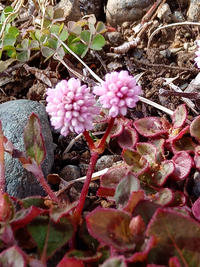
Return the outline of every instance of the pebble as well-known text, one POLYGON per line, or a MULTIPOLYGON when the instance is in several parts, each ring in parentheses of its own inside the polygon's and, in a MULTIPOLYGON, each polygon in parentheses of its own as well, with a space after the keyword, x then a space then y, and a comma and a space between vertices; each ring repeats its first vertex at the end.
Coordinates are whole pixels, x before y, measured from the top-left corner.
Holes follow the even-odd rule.
POLYGON ((76 21, 80 20, 82 16, 80 11, 79 0, 61 0, 57 5, 56 7, 59 8, 63 8, 64 12, 64 17, 65 17, 67 21, 76 21))
POLYGON ((97 160, 96 166, 95 169, 97 171, 103 170, 103 169, 112 167, 114 163, 121 160, 121 156, 119 155, 105 155, 103 156, 97 160))
POLYGON ((79 167, 78 167, 74 165, 68 165, 66 166, 62 169, 60 173, 60 177, 66 181, 71 181, 81 177, 81 175, 79 167))
POLYGON ((198 22, 200 19, 200 9, 199 0, 190 0, 190 3, 187 14, 187 20, 189 21, 198 22))
POLYGON ((127 1, 121 0, 108 0, 106 10, 106 16, 107 24, 108 22, 111 26, 115 27, 118 25, 122 26, 123 22, 130 22, 132 23, 138 20, 141 20, 147 11, 152 5, 152 0, 125 0, 127 1))
MULTIPOLYGON (((39 117, 41 123, 42 131, 43 136, 46 148, 46 157, 41 165, 45 177, 50 174, 54 160, 53 141, 49 123, 47 114, 43 105, 35 101, 27 100, 16 100, 4 103, 0 105, 0 118, 5 136, 13 143, 15 147, 22 151, 25 151, 24 146, 23 135, 24 129, 28 119, 29 115, 33 112, 39 117)), ((19 198, 23 198, 34 195, 38 195, 45 196, 46 193, 41 186, 33 174, 32 174, 23 168, 21 162, 17 159, 11 157, 8 153, 4 153, 5 155, 5 167, 6 187, 6 191, 12 196, 19 198)))

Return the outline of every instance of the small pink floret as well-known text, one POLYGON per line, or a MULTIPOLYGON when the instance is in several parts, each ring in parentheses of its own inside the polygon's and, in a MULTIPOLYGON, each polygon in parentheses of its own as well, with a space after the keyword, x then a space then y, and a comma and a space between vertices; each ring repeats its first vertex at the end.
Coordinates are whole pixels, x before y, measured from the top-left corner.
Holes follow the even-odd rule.
POLYGON ((197 40, 198 49, 195 53, 197 57, 193 60, 197 63, 197 67, 200 68, 200 40, 197 40))
POLYGON ((54 128, 57 129, 61 128, 61 134, 65 136, 71 131, 79 134, 87 130, 92 130, 93 126, 92 119, 93 115, 98 115, 100 111, 99 107, 94 106, 96 102, 94 95, 92 95, 86 85, 82 85, 79 79, 72 78, 67 81, 63 80, 56 85, 55 89, 48 88, 46 101, 47 101, 46 111, 51 117, 51 123, 54 128))
POLYGON ((105 75, 105 81, 99 86, 94 87, 93 93, 99 96, 99 100, 103 108, 109 109, 109 115, 113 117, 115 117, 120 114, 124 116, 127 112, 127 108, 134 108, 136 105, 136 103, 139 99, 138 95, 142 94, 141 87, 137 85, 136 86, 136 81, 133 77, 128 74, 128 71, 122 71, 118 72, 115 72, 109 73, 105 75))

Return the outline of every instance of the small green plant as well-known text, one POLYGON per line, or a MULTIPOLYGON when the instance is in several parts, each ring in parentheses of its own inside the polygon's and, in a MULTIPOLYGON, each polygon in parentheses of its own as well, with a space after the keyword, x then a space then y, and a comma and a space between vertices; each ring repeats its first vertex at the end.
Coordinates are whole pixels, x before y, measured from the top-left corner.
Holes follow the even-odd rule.
MULTIPOLYGON (((97 22, 94 16, 87 17, 77 22, 70 21, 66 27, 63 22, 65 19, 63 10, 59 8, 55 9, 53 6, 48 6, 45 11, 44 21, 42 26, 38 24, 32 27, 18 31, 17 27, 12 26, 12 21, 16 18, 17 14, 12 16, 6 26, 0 44, 0 58, 2 57, 2 53, 5 51, 9 57, 15 58, 22 62, 26 62, 39 50, 46 61, 56 53, 62 58, 64 57, 66 53, 70 53, 64 48, 57 38, 53 37, 52 34, 56 34, 64 43, 65 41, 71 50, 83 58, 85 56, 89 49, 97 50, 101 50, 105 43, 105 38, 101 35, 107 30, 103 22, 97 22)), ((1 14, 0 25, 0 30, 5 21, 6 16, 13 13, 13 7, 6 7, 1 14)))

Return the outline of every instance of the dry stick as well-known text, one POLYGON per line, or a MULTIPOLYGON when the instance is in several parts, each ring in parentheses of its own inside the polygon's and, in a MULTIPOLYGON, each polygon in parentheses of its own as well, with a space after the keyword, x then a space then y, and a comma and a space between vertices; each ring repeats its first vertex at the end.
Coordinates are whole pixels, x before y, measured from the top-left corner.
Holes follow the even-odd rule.
MULTIPOLYGON (((81 63, 89 72, 101 85, 103 81, 98 75, 97 75, 80 59, 78 55, 77 55, 62 41, 57 35, 53 33, 52 35, 57 38, 62 45, 75 57, 77 58, 80 63, 81 61, 81 63)), ((173 115, 173 111, 158 104, 152 101, 140 96, 138 96, 140 100, 141 101, 155 107, 160 110, 165 112, 170 115, 173 115)))
POLYGON ((148 41, 147 48, 148 50, 150 46, 150 44, 155 34, 161 30, 165 28, 180 26, 187 25, 200 26, 200 23, 194 22, 190 22, 186 21, 184 22, 174 23, 167 25, 165 25, 161 27, 156 29, 151 35, 148 41))

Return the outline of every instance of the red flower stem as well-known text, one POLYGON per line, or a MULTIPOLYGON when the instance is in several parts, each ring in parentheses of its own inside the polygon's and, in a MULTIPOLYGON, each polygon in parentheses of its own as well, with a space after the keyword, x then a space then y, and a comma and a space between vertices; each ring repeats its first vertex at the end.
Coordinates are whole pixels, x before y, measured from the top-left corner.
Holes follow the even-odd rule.
POLYGON ((114 123, 115 118, 111 117, 109 124, 104 135, 101 140, 99 145, 98 148, 100 148, 104 147, 104 146, 106 142, 107 138, 111 131, 114 123))
POLYGON ((77 207, 74 213, 74 221, 76 225, 79 224, 80 219, 81 215, 84 205, 88 190, 90 182, 91 182, 92 175, 94 171, 95 166, 98 158, 98 153, 93 151, 91 151, 91 157, 89 167, 87 173, 86 179, 83 186, 79 200, 77 207))
POLYGON ((2 125, 0 121, 0 199, 2 198, 5 190, 5 173, 4 156, 4 143, 3 139, 4 137, 2 129, 2 125))
POLYGON ((27 167, 25 166, 30 164, 24 164, 23 166, 29 171, 32 172, 37 179, 40 183, 43 188, 46 192, 52 201, 58 204, 59 205, 61 205, 61 202, 60 201, 52 190, 49 185, 45 179, 42 171, 40 166, 38 165, 36 165, 34 169, 32 169, 26 168, 27 167))
POLYGON ((85 130, 83 133, 83 134, 85 138, 88 143, 90 150, 91 152, 94 148, 95 150, 95 146, 93 141, 89 133, 87 133, 89 132, 85 130))

